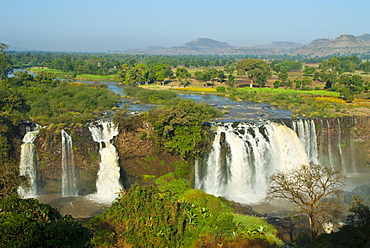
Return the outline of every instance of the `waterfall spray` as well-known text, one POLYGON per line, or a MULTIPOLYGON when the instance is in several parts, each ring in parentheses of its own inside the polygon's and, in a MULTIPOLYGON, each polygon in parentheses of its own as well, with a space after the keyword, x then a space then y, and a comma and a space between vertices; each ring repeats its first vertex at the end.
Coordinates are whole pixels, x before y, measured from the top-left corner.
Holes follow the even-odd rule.
POLYGON ((63 130, 61 130, 62 142, 62 195, 65 196, 74 196, 78 195, 78 190, 76 186, 75 167, 73 150, 72 141, 72 137, 69 135, 63 130))
POLYGON ((99 201, 106 202, 110 202, 114 200, 118 195, 117 194, 120 190, 121 186, 119 182, 120 174, 120 170, 118 162, 118 155, 116 149, 113 144, 113 138, 118 135, 118 128, 116 127, 110 122, 99 121, 96 125, 90 125, 89 129, 92 134, 93 140, 99 143, 99 150, 101 157, 100 168, 98 174, 98 178, 96 183, 97 191, 96 193, 92 195, 92 199, 99 201))

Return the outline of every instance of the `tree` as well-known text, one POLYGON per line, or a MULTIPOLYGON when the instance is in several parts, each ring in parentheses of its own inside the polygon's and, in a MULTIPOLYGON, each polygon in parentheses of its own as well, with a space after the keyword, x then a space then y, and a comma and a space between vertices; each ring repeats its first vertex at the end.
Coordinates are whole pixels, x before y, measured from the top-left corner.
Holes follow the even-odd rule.
POLYGON ((299 207, 299 212, 307 215, 309 222, 312 240, 317 236, 320 224, 328 221, 332 221, 335 217, 335 212, 332 210, 338 210, 340 206, 337 200, 343 191, 341 190, 345 183, 345 179, 341 172, 328 165, 313 165, 302 165, 296 169, 289 172, 278 172, 272 175, 269 179, 270 184, 267 193, 266 200, 271 200, 275 198, 287 199, 294 202, 299 207))
POLYGON ((370 61, 365 61, 367 62, 362 63, 360 67, 364 72, 364 73, 368 74, 370 71, 370 61))
POLYGON ((5 78, 7 77, 8 73, 12 72, 13 63, 12 62, 11 58, 5 54, 5 50, 10 46, 6 45, 8 44, 0 43, 0 81, 5 78))
POLYGON ((282 70, 282 71, 278 73, 278 78, 281 82, 285 82, 288 78, 288 74, 286 70, 282 70))
POLYGON ((317 71, 316 70, 314 67, 306 66, 305 67, 303 70, 303 74, 306 75, 315 75, 313 74, 317 71))
POLYGON ((185 67, 179 67, 181 68, 177 68, 175 74, 177 78, 180 82, 182 85, 183 83, 185 87, 185 82, 183 81, 186 81, 189 77, 190 79, 191 75, 185 67))
POLYGON ((203 144, 208 142, 206 134, 203 130, 204 122, 221 115, 220 111, 209 105, 204 103, 196 103, 190 100, 179 100, 173 105, 160 107, 149 111, 149 115, 152 122, 156 129, 157 134, 165 139, 164 147, 171 152, 173 152, 185 157, 191 156, 197 153, 203 152, 205 150, 198 147, 199 144, 203 144))
POLYGON ((320 80, 324 82, 326 82, 325 88, 328 89, 334 87, 336 81, 339 74, 341 74, 340 62, 338 58, 333 57, 328 60, 325 60, 321 62, 320 66, 321 70, 320 75, 320 80))
POLYGON ((164 80, 173 76, 173 73, 170 66, 162 63, 157 63, 152 69, 153 79, 156 81, 160 82, 160 84, 164 83, 164 80))
POLYGON ((253 82, 258 82, 259 86, 260 85, 264 84, 267 80, 267 78, 271 76, 270 66, 266 62, 262 60, 252 59, 244 59, 237 62, 236 67, 237 71, 242 74, 245 72, 250 80, 250 87, 253 87, 253 82))
POLYGON ((349 101, 347 102, 351 102, 354 100, 354 96, 361 93, 364 89, 364 83, 365 83, 361 76, 357 75, 349 76, 351 75, 342 74, 338 80, 339 86, 339 91, 341 92, 342 96, 343 99, 349 101))
POLYGON ((81 222, 76 221, 69 215, 63 216, 55 209, 49 205, 40 203, 35 199, 22 199, 14 195, 6 198, 0 199, 0 207, 1 211, 0 216, 0 247, 89 247, 91 235, 88 229, 82 226, 81 222))

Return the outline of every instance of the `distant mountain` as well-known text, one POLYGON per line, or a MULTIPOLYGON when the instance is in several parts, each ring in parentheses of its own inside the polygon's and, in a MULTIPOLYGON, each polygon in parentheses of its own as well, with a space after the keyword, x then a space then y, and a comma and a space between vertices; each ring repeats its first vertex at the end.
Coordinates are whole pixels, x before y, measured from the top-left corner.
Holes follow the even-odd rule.
POLYGON ((274 41, 267 45, 248 47, 241 47, 233 46, 225 42, 218 41, 208 38, 199 38, 180 46, 176 46, 169 48, 153 46, 119 52, 126 54, 146 54, 169 55, 285 55, 283 54, 292 55, 321 56, 336 55, 340 55, 342 56, 356 54, 363 54, 370 53, 370 34, 366 34, 356 37, 352 35, 346 34, 340 36, 335 39, 327 39, 323 38, 317 39, 305 45, 296 42, 282 41, 274 41))
POLYGON ((330 39, 318 38, 320 39, 316 39, 313 41, 304 46, 303 49, 308 48, 314 48, 322 46, 330 42, 332 40, 330 39))
POLYGON ((293 48, 302 47, 303 45, 303 44, 295 42, 281 41, 276 41, 272 42, 270 44, 261 46, 261 47, 268 48, 293 48))
POLYGON ((358 36, 356 37, 366 42, 370 43, 370 34, 363 34, 365 35, 358 36))
POLYGON ((125 51, 122 53, 135 54, 151 54, 174 55, 213 55, 226 53, 224 52, 234 47, 225 42, 220 42, 212 39, 206 38, 199 38, 183 45, 171 47, 172 48, 167 48, 155 46, 140 48, 142 49, 137 49, 125 51))
POLYGON ((160 46, 151 46, 147 47, 144 47, 135 49, 131 49, 124 52, 129 52, 135 54, 144 54, 151 53, 161 50, 168 49, 168 48, 160 46))
POLYGON ((333 40, 329 39, 318 39, 304 46, 300 49, 296 51, 297 54, 315 56, 339 55, 343 56, 355 54, 362 54, 370 52, 370 44, 359 38, 349 34, 345 34, 340 36, 333 40))
POLYGON ((16 51, 21 52, 30 51, 30 49, 22 48, 21 47, 9 46, 10 47, 6 50, 12 51, 16 51))

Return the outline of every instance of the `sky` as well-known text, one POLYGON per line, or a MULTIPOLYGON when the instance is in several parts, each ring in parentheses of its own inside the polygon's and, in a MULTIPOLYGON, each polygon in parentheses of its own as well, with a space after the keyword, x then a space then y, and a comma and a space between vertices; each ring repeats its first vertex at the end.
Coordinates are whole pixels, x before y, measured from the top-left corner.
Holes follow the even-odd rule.
POLYGON ((288 41, 306 44, 318 38, 327 38, 334 39, 343 34, 351 34, 357 36, 370 33, 370 0, 311 0, 307 1, 293 0, 144 0, 129 1, 125 0, 0 0, 0 42, 8 45, 32 50, 49 51, 82 52, 103 52, 132 49, 155 45, 169 47, 181 45, 198 38, 210 38, 236 46, 244 46, 265 45, 275 41, 288 41))

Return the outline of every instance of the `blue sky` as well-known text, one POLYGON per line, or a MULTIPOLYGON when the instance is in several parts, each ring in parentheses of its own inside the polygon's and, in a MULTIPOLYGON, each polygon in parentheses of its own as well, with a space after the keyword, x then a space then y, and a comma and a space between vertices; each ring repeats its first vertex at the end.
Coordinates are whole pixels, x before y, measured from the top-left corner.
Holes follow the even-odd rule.
POLYGON ((335 38, 342 34, 362 35, 370 32, 370 0, 312 0, 308 1, 290 0, 275 1, 271 0, 157 0, 150 1, 146 0, 30 0, 0 0, 0 42, 16 47, 47 51, 64 51, 103 52, 111 50, 124 50, 153 45, 170 47, 184 44, 198 38, 210 38, 237 46, 244 46, 263 45, 275 41, 291 41, 306 44, 317 38, 335 38))

